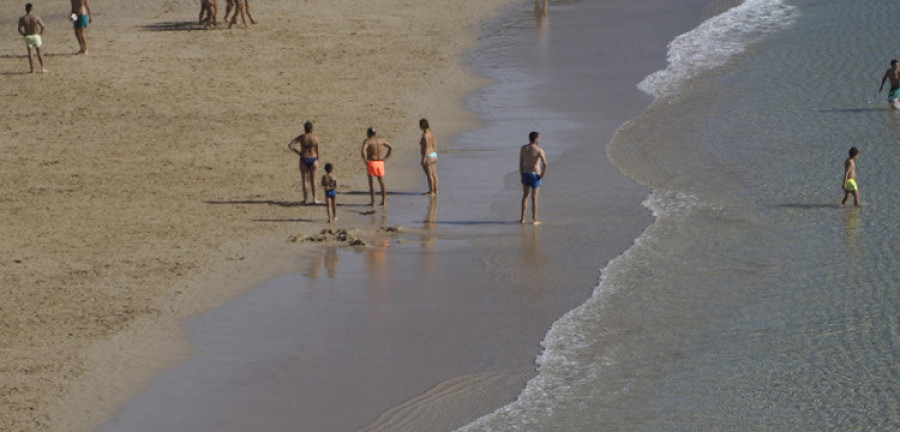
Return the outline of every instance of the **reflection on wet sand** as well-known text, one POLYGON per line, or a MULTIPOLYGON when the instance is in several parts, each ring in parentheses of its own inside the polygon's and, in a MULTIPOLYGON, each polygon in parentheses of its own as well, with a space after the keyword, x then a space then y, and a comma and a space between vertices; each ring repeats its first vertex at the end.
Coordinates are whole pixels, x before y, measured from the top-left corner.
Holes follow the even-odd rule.
POLYGON ((421 236, 422 249, 428 249, 435 243, 436 237, 434 234, 434 230, 437 224, 437 210, 438 208, 436 196, 431 196, 429 202, 427 212, 423 221, 423 232, 421 236))
POLYGON ((375 245, 365 253, 365 261, 372 294, 376 303, 383 303, 389 297, 390 285, 387 250, 389 246, 389 238, 384 237, 375 240, 375 245))
POLYGON ((336 275, 336 271, 339 258, 339 255, 336 247, 329 247, 325 250, 324 257, 324 264, 329 278, 334 279, 336 275))
POLYGON ((540 239, 538 234, 539 228, 532 226, 523 226, 521 231, 522 249, 522 256, 525 267, 542 275, 543 275, 544 259, 541 248, 540 239))
POLYGON ((548 4, 549 0, 534 0, 534 4, 535 26, 540 32, 544 30, 548 27, 549 21, 549 13, 548 4))
POLYGON ((845 238, 847 246, 847 256, 854 269, 858 269, 861 273, 865 271, 862 265, 862 253, 859 247, 858 238, 859 225, 860 221, 860 208, 846 208, 844 211, 844 218, 845 238))
POLYGON ((334 279, 336 276, 336 271, 339 258, 339 255, 336 247, 332 246, 333 247, 328 247, 323 250, 318 251, 310 257, 308 266, 304 275, 311 279, 318 279, 320 269, 324 267, 329 278, 334 279))
POLYGON ((319 271, 322 265, 322 255, 319 251, 311 256, 306 270, 304 273, 305 276, 311 279, 317 279, 319 271))

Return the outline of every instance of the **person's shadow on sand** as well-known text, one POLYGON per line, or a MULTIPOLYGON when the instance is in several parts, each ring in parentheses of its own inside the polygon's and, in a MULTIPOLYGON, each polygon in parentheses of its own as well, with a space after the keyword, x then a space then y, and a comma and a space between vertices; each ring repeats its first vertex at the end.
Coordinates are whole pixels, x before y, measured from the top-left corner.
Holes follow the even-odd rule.
POLYGON ((145 31, 200 31, 204 30, 201 24, 200 24, 195 21, 182 21, 178 22, 170 21, 165 22, 160 22, 141 26, 141 29, 145 31))
POLYGON ((246 200, 210 200, 204 201, 205 204, 216 205, 271 205, 283 207, 297 207, 304 206, 306 205, 296 201, 285 201, 262 199, 254 200, 256 199, 248 199, 246 200))

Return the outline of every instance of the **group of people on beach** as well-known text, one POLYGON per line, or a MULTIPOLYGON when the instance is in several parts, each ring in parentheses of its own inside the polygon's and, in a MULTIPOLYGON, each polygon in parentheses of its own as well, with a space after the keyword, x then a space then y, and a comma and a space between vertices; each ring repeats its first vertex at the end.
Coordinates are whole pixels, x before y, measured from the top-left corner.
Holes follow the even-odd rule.
MULTIPOLYGON (((18 32, 24 39, 28 55, 30 73, 35 73, 34 58, 36 54, 42 73, 47 71, 44 65, 42 50, 43 43, 42 36, 45 26, 41 18, 34 12, 32 3, 26 3, 25 8, 25 14, 19 18, 17 28, 18 32)), ((76 54, 87 54, 87 45, 85 35, 85 30, 92 21, 92 15, 89 0, 71 0, 71 18, 73 22, 74 32, 79 45, 79 50, 76 54)))
MULTIPOLYGON (((43 43, 42 36, 45 29, 45 25, 39 15, 34 12, 33 3, 26 3, 25 8, 25 14, 19 18, 17 28, 18 32, 24 39, 28 55, 29 66, 31 74, 35 72, 34 58, 36 55, 40 68, 40 72, 47 72, 44 62, 42 50, 43 43)), ((89 0, 71 0, 71 13, 70 17, 73 23, 74 33, 79 45, 79 50, 77 54, 88 54, 85 31, 92 22, 92 14, 89 0)), ((223 20, 229 23, 228 28, 232 27, 239 17, 246 28, 248 17, 251 24, 257 24, 250 12, 250 0, 227 0, 226 8, 223 20)), ((202 25, 204 29, 217 26, 217 0, 201 0, 201 8, 198 23, 202 25)))
MULTIPOLYGON (((520 148, 519 169, 523 189, 520 223, 525 223, 527 205, 530 196, 532 205, 532 221, 536 226, 542 222, 538 220, 538 192, 547 168, 547 161, 545 153, 538 144, 541 137, 538 132, 530 132, 529 143, 520 148)), ((304 124, 304 133, 289 141, 288 148, 299 156, 299 167, 303 197, 301 204, 310 204, 308 188, 312 197, 311 204, 318 204, 316 184, 316 174, 319 164, 319 139, 313 132, 313 123, 307 120, 304 124)), ((379 183, 382 207, 386 204, 385 163, 393 151, 392 144, 379 135, 375 128, 370 126, 366 131, 366 136, 360 149, 360 156, 365 165, 368 182, 370 199, 369 206, 375 206, 375 180, 379 183)), ((422 134, 419 143, 421 159, 421 166, 425 174, 429 190, 422 194, 435 198, 438 194, 438 180, 436 168, 438 156, 436 140, 428 120, 422 117, 418 122, 422 134)), ((328 223, 336 221, 336 200, 338 183, 333 164, 327 162, 324 167, 325 171, 320 182, 325 194, 328 223)))
MULTIPOLYGON (((251 24, 257 24, 253 18, 250 11, 250 0, 226 0, 226 8, 223 22, 229 22, 228 28, 231 28, 237 21, 239 15, 244 26, 247 27, 247 19, 249 18, 251 24), (228 19, 231 14, 231 20, 228 19)), ((202 25, 205 30, 211 27, 217 27, 217 0, 201 0, 201 8, 199 16, 198 23, 202 25)))

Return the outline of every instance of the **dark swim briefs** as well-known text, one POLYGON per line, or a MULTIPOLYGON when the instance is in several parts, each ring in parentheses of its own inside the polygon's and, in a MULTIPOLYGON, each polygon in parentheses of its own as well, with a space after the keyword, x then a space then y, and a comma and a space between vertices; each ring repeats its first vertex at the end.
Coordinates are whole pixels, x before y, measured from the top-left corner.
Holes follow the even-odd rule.
POLYGON ((522 184, 534 188, 539 188, 541 185, 541 176, 535 173, 527 172, 522 172, 521 179, 522 184))
POLYGON ((308 158, 301 158, 301 162, 308 168, 310 168, 314 165, 317 160, 317 157, 312 157, 308 158))

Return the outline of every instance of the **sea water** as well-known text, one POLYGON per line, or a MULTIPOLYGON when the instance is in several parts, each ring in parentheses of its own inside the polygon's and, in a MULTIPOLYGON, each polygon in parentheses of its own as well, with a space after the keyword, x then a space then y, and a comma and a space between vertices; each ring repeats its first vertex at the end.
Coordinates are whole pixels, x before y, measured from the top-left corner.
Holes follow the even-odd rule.
MULTIPOLYGON (((607 264, 590 299, 555 322, 542 342, 543 352, 537 359, 538 372, 515 402, 461 429, 465 431, 691 431, 704 430, 879 431, 900 430, 900 250, 895 220, 899 214, 900 112, 891 111, 878 87, 891 58, 900 57, 894 42, 900 3, 889 0, 748 0, 670 42, 667 68, 649 76, 637 86, 656 99, 646 113, 622 126, 608 147, 609 158, 629 177, 651 189, 645 204, 656 218, 627 252, 607 264), (841 206, 843 164, 851 145, 862 150, 856 165, 864 207, 841 206)), ((553 28, 566 25, 566 16, 584 18, 601 0, 565 2, 578 13, 551 14, 553 28)))

